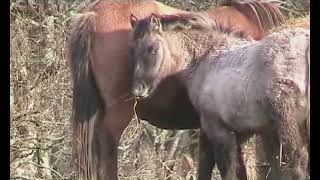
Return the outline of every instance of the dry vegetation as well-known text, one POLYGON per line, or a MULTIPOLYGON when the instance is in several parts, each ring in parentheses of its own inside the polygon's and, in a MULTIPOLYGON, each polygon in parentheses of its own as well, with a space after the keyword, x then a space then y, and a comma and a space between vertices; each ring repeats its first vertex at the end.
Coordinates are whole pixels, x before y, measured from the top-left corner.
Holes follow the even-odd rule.
MULTIPOLYGON (((76 12, 78 8, 87 2, 65 1, 60 0, 50 1, 46 4, 40 3, 34 0, 17 0, 10 3, 10 70, 10 121, 11 125, 10 132, 10 179, 72 179, 74 173, 70 167, 71 149, 71 130, 70 126, 71 108, 71 86, 69 70, 65 55, 65 41, 68 35, 68 24, 70 19, 76 12)), ((197 141, 197 131, 170 131, 157 129, 145 122, 139 125, 136 121, 132 121, 131 125, 127 128, 121 139, 119 150, 119 174, 122 179, 156 179, 163 179, 167 175, 176 179, 194 179, 196 167, 197 141), (176 145, 177 139, 172 137, 177 134, 183 133, 177 152, 167 152, 168 145, 176 145), (173 160, 167 158, 174 155, 173 160)), ((188 1, 165 0, 165 3, 176 7, 193 10, 206 8, 217 3, 216 0, 200 0, 193 5, 188 1)), ((309 16, 289 22, 287 27, 297 24, 309 26, 309 16)), ((213 175, 218 178, 218 172, 213 175)))

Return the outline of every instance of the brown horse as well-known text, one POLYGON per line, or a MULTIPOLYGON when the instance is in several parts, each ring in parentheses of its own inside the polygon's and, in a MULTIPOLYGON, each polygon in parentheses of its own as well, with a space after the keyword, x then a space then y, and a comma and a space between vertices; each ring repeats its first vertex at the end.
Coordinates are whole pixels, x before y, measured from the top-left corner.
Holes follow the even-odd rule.
POLYGON ((303 180, 307 178, 308 172, 308 128, 307 124, 309 105, 308 89, 309 85, 309 57, 310 33, 308 29, 297 28, 283 31, 269 35, 260 41, 250 41, 224 33, 210 20, 206 20, 205 16, 194 15, 172 16, 160 16, 152 15, 146 20, 136 21, 132 23, 134 31, 134 74, 132 86, 132 93, 139 98, 147 98, 151 96, 163 79, 174 77, 186 87, 190 99, 200 116, 202 136, 208 143, 206 149, 200 149, 200 154, 206 153, 208 158, 199 158, 199 179, 211 179, 212 168, 216 161, 222 177, 227 180, 246 179, 239 167, 243 167, 243 163, 239 154, 239 138, 257 133, 262 135, 266 141, 267 153, 270 145, 272 152, 267 158, 272 165, 271 179, 276 180, 281 178, 280 170, 282 155, 278 152, 281 142, 288 159, 288 167, 294 180, 303 180), (202 169, 207 170, 206 174, 202 169))
MULTIPOLYGON (((131 78, 133 71, 131 50, 129 43, 132 31, 129 19, 131 13, 139 19, 146 17, 152 13, 165 14, 189 13, 169 7, 156 1, 118 2, 96 1, 84 8, 79 15, 74 18, 68 46, 68 56, 71 66, 73 85, 73 113, 72 117, 74 144, 74 153, 79 179, 117 179, 117 149, 120 137, 132 118, 134 101, 128 98, 132 96, 130 92, 131 78)), ((188 129, 200 127, 198 114, 192 106, 182 85, 177 83, 176 79, 167 79, 160 86, 152 99, 138 104, 137 111, 140 118, 148 120, 152 124, 160 128, 171 129, 188 129)), ((220 23, 224 23, 231 28, 238 29, 248 33, 255 39, 260 39, 264 34, 265 27, 260 24, 278 25, 283 19, 282 15, 276 6, 265 3, 248 3, 244 4, 236 3, 229 6, 215 8, 205 12, 220 23)))

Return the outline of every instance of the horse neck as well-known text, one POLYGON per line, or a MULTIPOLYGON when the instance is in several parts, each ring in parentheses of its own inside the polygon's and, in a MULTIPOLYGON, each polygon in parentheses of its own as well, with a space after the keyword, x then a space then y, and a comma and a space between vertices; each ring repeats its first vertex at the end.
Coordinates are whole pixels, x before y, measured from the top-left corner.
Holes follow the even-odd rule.
POLYGON ((192 80, 195 72, 199 64, 206 61, 215 59, 221 54, 225 52, 231 51, 234 49, 250 42, 249 40, 240 38, 232 35, 228 35, 220 32, 203 33, 188 31, 190 32, 186 32, 174 33, 168 34, 169 47, 175 64, 171 70, 174 74, 178 74, 179 79, 187 86, 192 80))
POLYGON ((208 53, 213 49, 217 49, 217 47, 224 43, 226 38, 222 35, 218 35, 205 33, 201 33, 194 31, 185 31, 181 32, 175 33, 169 32, 165 34, 166 38, 168 42, 170 51, 172 56, 173 56, 174 66, 175 69, 173 71, 177 72, 186 70, 191 64, 198 63, 205 58, 208 53))
POLYGON ((192 71, 202 62, 207 59, 208 55, 210 55, 210 59, 214 58, 223 52, 227 51, 235 45, 236 46, 242 42, 247 40, 220 32, 216 32, 212 31, 210 32, 188 31, 183 31, 176 33, 168 33, 167 38, 171 54, 173 56, 174 66, 172 66, 176 69, 173 69, 174 73, 178 73, 183 71, 188 73, 186 74, 192 74, 192 71))

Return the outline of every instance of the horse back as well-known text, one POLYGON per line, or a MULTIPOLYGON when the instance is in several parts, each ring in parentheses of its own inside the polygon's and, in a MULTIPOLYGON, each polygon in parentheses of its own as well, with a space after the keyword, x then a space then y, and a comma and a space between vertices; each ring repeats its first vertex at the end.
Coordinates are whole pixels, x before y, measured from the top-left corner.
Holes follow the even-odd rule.
POLYGON ((308 71, 308 63, 309 31, 305 29, 297 28, 274 33, 259 41, 245 43, 239 40, 240 45, 234 45, 234 43, 230 43, 227 50, 219 56, 209 56, 199 66, 194 74, 190 88, 189 93, 195 107, 199 108, 203 111, 219 115, 228 124, 232 124, 238 128, 250 124, 251 127, 261 127, 268 121, 267 113, 258 109, 266 109, 266 103, 268 98, 276 98, 271 92, 281 92, 283 91, 277 83, 289 83, 286 87, 295 90, 296 95, 303 97, 306 92, 308 71), (232 121, 241 118, 243 119, 240 124, 232 121), (256 122, 255 119, 261 119, 256 122))

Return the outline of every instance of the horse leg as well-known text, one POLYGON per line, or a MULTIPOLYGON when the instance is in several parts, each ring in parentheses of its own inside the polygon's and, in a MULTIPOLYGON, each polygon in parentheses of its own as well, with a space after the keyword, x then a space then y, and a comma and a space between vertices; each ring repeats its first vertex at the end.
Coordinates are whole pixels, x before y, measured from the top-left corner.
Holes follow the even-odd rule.
POLYGON ((306 175, 304 175, 310 177, 310 163, 309 159, 310 149, 310 114, 308 111, 307 116, 305 119, 305 126, 303 126, 300 128, 300 132, 302 133, 303 142, 304 146, 302 150, 301 148, 301 166, 304 171, 306 175))
MULTIPOLYGON (((310 147, 310 138, 309 133, 310 127, 307 127, 302 125, 301 127, 300 125, 300 133, 301 141, 299 146, 297 146, 301 148, 297 148, 296 156, 298 160, 298 164, 296 165, 296 169, 293 169, 294 172, 299 173, 292 179, 301 179, 303 180, 308 179, 308 178, 310 174, 310 163, 309 159, 310 147)), ((304 121, 307 123, 308 119, 307 119, 304 121)), ((308 112, 308 117, 309 119, 309 114, 308 112)))
POLYGON ((200 129, 200 141, 199 145, 200 145, 199 149, 198 170, 198 180, 210 180, 211 178, 213 168, 215 164, 214 156, 211 144, 206 134, 205 134, 203 129, 200 129))
POLYGON ((308 149, 308 138, 307 132, 304 125, 298 120, 296 116, 292 116, 293 112, 298 112, 298 110, 294 108, 290 109, 285 109, 288 111, 284 115, 280 121, 280 140, 283 144, 284 153, 287 157, 287 164, 283 171, 285 171, 284 175, 290 176, 292 180, 303 180, 307 178, 308 174, 308 163, 309 159, 308 154, 309 156, 308 149))
MULTIPOLYGON (((278 135, 286 158, 287 164, 285 168, 282 168, 282 174, 290 177, 281 177, 284 179, 302 180, 307 178, 308 158, 308 149, 307 145, 308 133, 309 132, 305 131, 309 129, 305 125, 307 119, 309 106, 307 105, 308 101, 301 93, 299 86, 294 82, 290 80, 286 80, 280 79, 275 83, 269 92, 267 102, 268 100, 270 106, 266 109, 270 109, 272 119, 277 123, 275 127, 277 127, 277 133, 271 133, 278 135)), ((279 179, 280 177, 276 178, 279 179)))
POLYGON ((250 147, 251 145, 252 147, 252 141, 251 144, 247 144, 251 142, 245 142, 250 140, 249 139, 249 138, 238 136, 236 138, 238 155, 239 161, 238 173, 239 179, 247 179, 251 180, 256 179, 256 173, 255 164, 250 163, 249 161, 255 161, 256 159, 257 158, 252 156, 256 156, 255 150, 250 147), (247 173, 248 169, 251 173, 247 173), (246 143, 246 147, 241 145, 245 145, 246 143), (251 167, 254 166, 253 168, 251 167), (246 162, 245 160, 246 158, 246 162))
POLYGON ((99 143, 97 151, 98 151, 100 160, 99 161, 97 165, 99 169, 98 172, 98 180, 116 180, 118 179, 117 168, 117 149, 119 141, 119 138, 113 134, 109 128, 107 129, 101 129, 99 135, 99 139, 98 143, 99 143))
MULTIPOLYGON (((310 128, 308 124, 309 112, 308 112, 306 116, 308 117, 301 118, 298 116, 287 116, 285 117, 286 119, 285 123, 289 121, 291 126, 290 128, 290 132, 288 136, 287 133, 283 133, 282 137, 286 143, 287 149, 289 156, 288 155, 289 161, 289 169, 292 175, 292 179, 295 180, 304 180, 308 178, 309 176, 309 150, 310 141, 309 132, 310 128)), ((299 113, 296 114, 300 115, 299 108, 296 108, 295 111, 299 113)), ((282 126, 283 127, 287 126, 286 125, 286 124, 282 126)))
POLYGON ((304 180, 307 178, 308 174, 308 169, 309 155, 307 145, 303 145, 302 143, 295 144, 297 143, 289 143, 286 145, 288 158, 289 163, 288 168, 287 166, 286 171, 289 171, 289 175, 287 176, 291 177, 292 180, 304 180))
POLYGON ((299 152, 298 156, 300 157, 300 163, 298 167, 298 172, 300 172, 300 174, 295 178, 299 180, 301 179, 302 180, 308 179, 309 173, 309 155, 308 148, 306 146, 304 147, 300 149, 299 148, 299 152))
MULTIPOLYGON (((272 179, 270 180, 279 179, 283 179, 302 180, 307 177, 308 162, 309 160, 308 155, 309 155, 307 146, 303 146, 301 141, 301 137, 295 139, 295 141, 288 141, 293 139, 287 139, 286 135, 282 135, 280 140, 277 132, 273 132, 269 133, 265 133, 262 137, 267 157, 271 164, 271 172, 267 179, 272 179), (282 153, 280 149, 280 145, 285 146, 282 148, 287 149, 283 152, 288 156, 289 166, 285 172, 281 172, 281 165, 282 153), (280 142, 283 143, 284 144, 280 144, 280 142)), ((297 133, 295 136, 296 138, 301 133, 297 133)))
MULTIPOLYGON (((239 162, 237 147, 237 142, 236 137, 234 133, 227 130, 221 123, 218 119, 205 118, 207 117, 201 115, 201 126, 204 130, 204 131, 211 143, 212 148, 214 152, 214 158, 217 163, 221 176, 223 180, 237 180, 243 178, 239 176, 238 172, 239 162)), ((245 179, 247 177, 242 177, 245 179)))
POLYGON ((118 169, 117 165, 118 147, 119 141, 122 134, 124 130, 128 125, 131 119, 133 114, 132 110, 133 106, 133 103, 126 102, 128 103, 121 103, 106 109, 106 114, 103 120, 100 125, 99 130, 99 147, 98 151, 101 156, 100 163, 98 166, 100 170, 98 171, 99 176, 98 180, 118 180, 118 169))
POLYGON ((277 132, 271 132, 270 131, 263 133, 261 136, 263 142, 263 146, 266 154, 266 157, 270 164, 270 171, 269 169, 267 176, 266 174, 266 179, 275 180, 279 180, 281 176, 280 169, 280 145, 279 137, 277 132))
POLYGON ((240 176, 237 174, 239 165, 238 162, 238 156, 237 158, 238 153, 237 148, 237 144, 235 143, 235 139, 234 135, 230 134, 231 133, 224 130, 222 130, 226 132, 223 132, 224 136, 216 136, 212 142, 213 142, 214 146, 214 152, 215 158, 223 180, 238 180, 240 176))

